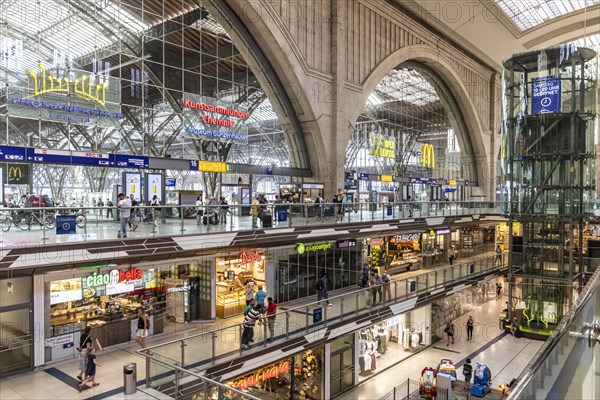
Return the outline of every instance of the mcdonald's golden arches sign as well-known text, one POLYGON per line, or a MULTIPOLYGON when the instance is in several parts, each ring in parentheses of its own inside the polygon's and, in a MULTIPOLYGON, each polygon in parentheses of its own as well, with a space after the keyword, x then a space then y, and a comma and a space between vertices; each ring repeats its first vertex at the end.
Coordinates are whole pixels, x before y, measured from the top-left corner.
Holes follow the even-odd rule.
POLYGON ((421 153, 420 166, 430 168, 435 168, 435 155, 433 145, 429 144, 422 144, 421 151, 421 153))
POLYGON ((29 164, 8 164, 6 169, 7 173, 7 177, 6 182, 8 184, 28 184, 29 176, 29 164))

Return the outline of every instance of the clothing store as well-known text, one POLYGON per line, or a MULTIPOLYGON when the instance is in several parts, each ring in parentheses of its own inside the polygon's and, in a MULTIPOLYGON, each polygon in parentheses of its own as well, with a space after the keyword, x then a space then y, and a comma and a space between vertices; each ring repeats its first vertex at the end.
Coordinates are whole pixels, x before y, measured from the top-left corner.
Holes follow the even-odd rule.
POLYGON ((371 376, 385 370, 430 345, 431 341, 429 333, 431 306, 424 307, 384 320, 358 332, 355 342, 357 348, 358 360, 357 377, 355 381, 359 383, 371 376))

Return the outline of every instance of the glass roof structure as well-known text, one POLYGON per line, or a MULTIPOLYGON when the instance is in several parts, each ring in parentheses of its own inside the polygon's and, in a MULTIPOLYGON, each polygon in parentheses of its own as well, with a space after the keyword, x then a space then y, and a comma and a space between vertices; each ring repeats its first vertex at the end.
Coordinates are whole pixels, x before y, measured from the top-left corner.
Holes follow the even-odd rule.
POLYGON ((369 103, 375 105, 402 100, 401 101, 417 106, 422 106, 440 100, 433 86, 420 74, 414 70, 406 68, 392 69, 382 80, 375 89, 368 99, 369 103))
POLYGON ((600 0, 529 0, 525 1, 521 0, 495 0, 497 5, 512 21, 522 32, 535 27, 543 23, 570 13, 600 4, 600 0))

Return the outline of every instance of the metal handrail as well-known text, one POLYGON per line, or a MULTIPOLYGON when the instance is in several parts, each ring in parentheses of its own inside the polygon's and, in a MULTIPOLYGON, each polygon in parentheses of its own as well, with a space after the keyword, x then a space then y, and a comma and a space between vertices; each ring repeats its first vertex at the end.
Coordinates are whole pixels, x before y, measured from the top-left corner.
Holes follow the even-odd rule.
POLYGON ((544 364, 548 358, 564 336, 569 334, 569 330, 578 314, 595 293, 596 290, 600 290, 600 268, 597 268, 588 282, 583 289, 575 303, 564 316, 551 335, 531 360, 519 377, 517 385, 511 389, 510 399, 519 398, 530 384, 536 373, 539 369, 544 367, 544 364))
POLYGON ((3 343, 8 343, 3 347, 7 347, 4 349, 0 349, 0 353, 16 349, 25 347, 30 346, 33 339, 33 335, 31 334, 21 336, 8 338, 9 339, 0 340, 0 345, 3 345, 3 343), (19 345, 14 345, 15 342, 19 345))

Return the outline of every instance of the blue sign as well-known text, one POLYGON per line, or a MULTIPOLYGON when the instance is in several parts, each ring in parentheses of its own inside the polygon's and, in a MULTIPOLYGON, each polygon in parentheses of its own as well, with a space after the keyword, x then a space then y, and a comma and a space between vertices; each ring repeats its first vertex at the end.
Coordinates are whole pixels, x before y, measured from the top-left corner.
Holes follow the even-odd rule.
POLYGON ((414 292, 416 289, 416 281, 410 281, 410 292, 414 292))
POLYGON ((0 146, 0 160, 13 161, 25 161, 26 155, 26 148, 9 146, 0 146))
POLYGON ((267 166, 266 169, 266 174, 269 175, 273 175, 273 167, 271 166, 267 166))
MULTIPOLYGON (((104 153, 82 152, 81 155, 73 155, 71 158, 72 164, 77 165, 86 165, 106 167, 115 166, 115 155, 111 154, 104 153)), ((73 154, 81 154, 77 152, 73 154)))
POLYGON ((137 168, 148 168, 149 164, 149 158, 146 156, 139 156, 121 155, 117 154, 115 157, 116 167, 137 168))
POLYGON ((190 165, 189 169, 192 171, 198 171, 198 161, 196 160, 190 160, 190 165))
POLYGON ((277 211, 277 221, 279 222, 283 222, 287 221, 287 211, 286 209, 282 209, 277 211))
POLYGON ((313 324, 316 324, 322 321, 323 308, 322 307, 318 307, 318 308, 313 309, 313 324))
POLYGON ((56 235, 67 234, 76 234, 76 215, 56 215, 56 235))
POLYGON ((347 172, 345 173, 346 177, 346 180, 355 180, 356 178, 357 177, 355 172, 347 172))
POLYGON ((419 178, 411 177, 410 180, 411 183, 422 183, 422 182, 421 178, 419 178))
POLYGON ((558 77, 552 76, 545 76, 547 77, 532 78, 532 114, 560 112, 561 107, 561 81, 558 77))
POLYGON ((367 173, 359 173, 359 178, 357 179, 362 180, 369 180, 369 174, 367 173))
POLYGON ((70 342, 68 343, 64 343, 63 345, 63 349, 71 348, 74 347, 74 342, 70 342))
POLYGON ((165 186, 168 187, 175 187, 176 185, 176 179, 172 178, 166 178, 165 182, 165 186))
POLYGON ((69 151, 43 149, 27 148, 27 161, 32 162, 46 163, 67 164, 71 164, 71 156, 69 151))

